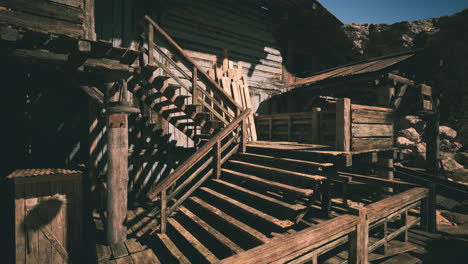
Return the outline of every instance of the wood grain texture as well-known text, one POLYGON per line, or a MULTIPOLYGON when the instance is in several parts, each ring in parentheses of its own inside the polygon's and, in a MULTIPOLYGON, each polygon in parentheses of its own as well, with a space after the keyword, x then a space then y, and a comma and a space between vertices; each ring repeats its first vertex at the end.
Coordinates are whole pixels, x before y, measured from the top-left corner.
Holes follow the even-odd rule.
POLYGON ((351 100, 348 98, 339 98, 336 104, 336 133, 335 144, 336 150, 341 151, 351 151, 351 100))
POLYGON ((112 120, 112 116, 123 116, 125 125, 122 127, 111 127, 109 123, 107 132, 108 140, 108 145, 107 152, 108 158, 107 187, 107 210, 108 214, 107 221, 107 241, 111 244, 123 243, 125 241, 127 232, 125 225, 125 221, 127 213, 127 196, 128 174, 128 137, 127 116, 124 114, 113 114, 109 116, 109 120, 112 120))
POLYGON ((394 140, 392 137, 382 138, 374 138, 370 137, 368 138, 352 138, 352 150, 355 151, 365 150, 378 149, 388 149, 393 147, 394 145, 394 140))
POLYGON ((17 0, 12 1, 0 0, 0 6, 1 6, 24 12, 55 19, 63 20, 77 24, 83 23, 83 10, 69 6, 55 3, 50 1, 39 1, 17 0))
POLYGON ((352 124, 352 137, 354 138, 375 137, 393 137, 393 125, 389 124, 352 124))
POLYGON ((0 23, 12 26, 31 30, 43 33, 54 33, 60 35, 64 35, 72 37, 83 37, 84 33, 83 26, 81 25, 49 18, 9 10, 0 10, 0 23))
POLYGON ((384 124, 389 124, 393 123, 393 114, 392 112, 382 111, 368 110, 364 109, 354 109, 356 110, 352 110, 352 122, 356 124, 357 123, 363 123, 384 124))

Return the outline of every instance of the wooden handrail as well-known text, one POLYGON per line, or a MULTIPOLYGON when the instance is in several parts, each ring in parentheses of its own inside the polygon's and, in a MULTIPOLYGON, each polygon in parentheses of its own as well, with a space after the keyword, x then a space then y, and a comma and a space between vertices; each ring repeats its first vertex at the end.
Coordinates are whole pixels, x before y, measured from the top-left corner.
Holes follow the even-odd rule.
POLYGON ((359 216, 347 214, 339 216, 313 227, 308 228, 291 235, 286 235, 279 238, 274 238, 270 242, 225 259, 219 262, 219 264, 261 263, 284 263, 293 259, 296 260, 300 257, 301 263, 312 260, 312 263, 317 263, 317 257, 345 243, 349 243, 349 256, 348 263, 368 263, 368 257, 369 253, 400 235, 404 233, 407 240, 407 231, 421 221, 424 216, 413 218, 409 220, 408 211, 417 206, 417 202, 427 199, 428 189, 422 188, 414 188, 407 191, 377 202, 371 204, 365 207, 356 208, 359 216), (377 221, 381 223, 398 214, 402 214, 403 226, 387 234, 377 241, 369 242, 369 229, 376 228, 370 224, 377 221))
POLYGON ((190 65, 196 68, 198 72, 198 78, 208 82, 208 84, 215 88, 217 92, 221 95, 224 101, 229 103, 233 107, 237 110, 241 110, 243 108, 239 104, 220 87, 200 66, 194 62, 176 42, 158 25, 147 15, 143 18, 152 26, 154 30, 156 30, 173 49, 179 57, 190 65))
POLYGON ((312 250, 316 249, 325 244, 329 243, 338 237, 345 236, 354 231, 355 231, 359 222, 359 217, 352 215, 342 215, 320 224, 316 226, 305 229, 294 234, 283 237, 280 239, 274 239, 270 242, 220 261, 219 264, 256 263, 256 264, 271 263, 289 255, 294 252, 309 248, 312 250))
POLYGON ((193 155, 183 163, 172 173, 166 178, 159 183, 147 196, 152 200, 160 193, 167 188, 173 184, 189 170, 195 164, 208 154, 217 143, 219 141, 226 137, 229 134, 234 131, 235 128, 248 117, 251 112, 251 109, 246 109, 228 125, 225 127, 206 143, 193 155))
POLYGON ((366 207, 369 217, 369 221, 373 222, 392 213, 400 208, 425 198, 428 196, 429 190, 426 188, 414 188, 409 190, 376 202, 371 204, 366 207))

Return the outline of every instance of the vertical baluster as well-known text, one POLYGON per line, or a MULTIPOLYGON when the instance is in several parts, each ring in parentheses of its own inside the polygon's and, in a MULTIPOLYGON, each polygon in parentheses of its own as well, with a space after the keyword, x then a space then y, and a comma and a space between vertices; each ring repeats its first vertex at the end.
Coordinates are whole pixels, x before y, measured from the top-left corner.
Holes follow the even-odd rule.
POLYGON ((167 212, 167 202, 166 189, 164 189, 161 193, 161 229, 161 233, 165 233, 166 232, 167 212))
POLYGON ((154 28, 152 24, 150 22, 148 25, 148 65, 152 66, 153 64, 154 66, 154 28))
POLYGON ((245 153, 246 151, 246 142, 247 138, 246 123, 246 119, 243 119, 241 123, 241 139, 240 148, 240 152, 245 153))
POLYGON ((213 155, 214 153, 214 167, 216 178, 219 179, 221 175, 221 139, 220 141, 219 139, 214 147, 213 155))
POLYGON ((197 104, 198 100, 198 86, 197 82, 198 78, 198 71, 196 67, 194 65, 192 73, 192 84, 193 88, 192 92, 193 98, 193 104, 197 104))

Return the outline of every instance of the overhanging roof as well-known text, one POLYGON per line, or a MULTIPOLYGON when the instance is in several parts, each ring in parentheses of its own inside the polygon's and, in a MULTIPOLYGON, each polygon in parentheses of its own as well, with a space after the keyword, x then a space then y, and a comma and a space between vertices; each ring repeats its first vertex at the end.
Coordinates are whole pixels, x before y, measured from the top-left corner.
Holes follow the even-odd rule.
POLYGON ((412 52, 401 53, 375 58, 360 62, 341 66, 323 71, 309 77, 300 80, 291 84, 286 88, 294 88, 312 85, 327 80, 340 79, 346 77, 354 76, 358 76, 366 74, 375 72, 379 72, 397 64, 410 58, 416 55, 416 51, 410 51, 412 52))

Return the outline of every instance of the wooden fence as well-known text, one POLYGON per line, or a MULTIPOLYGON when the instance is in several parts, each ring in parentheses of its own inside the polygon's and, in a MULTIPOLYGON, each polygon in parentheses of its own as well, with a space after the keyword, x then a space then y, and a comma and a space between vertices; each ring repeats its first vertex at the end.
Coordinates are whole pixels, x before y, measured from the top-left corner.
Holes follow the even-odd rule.
POLYGON ((348 243, 348 263, 367 263, 372 260, 372 252, 381 248, 385 251, 390 241, 399 238, 404 242, 408 242, 408 230, 418 224, 425 228, 424 224, 428 222, 428 218, 434 218, 433 212, 429 210, 429 190, 425 188, 414 188, 404 192, 360 208, 356 210, 356 215, 347 214, 339 216, 321 224, 278 239, 274 239, 270 242, 220 261, 224 264, 245 263, 317 263, 320 256, 344 244, 348 243), (371 232, 379 227, 382 231, 376 236, 370 236, 371 232), (388 224, 389 221, 399 222, 399 226, 390 228, 388 224))
POLYGON ((351 99, 345 98, 339 98, 336 103, 324 108, 315 108, 310 112, 286 113, 256 116, 256 122, 258 137, 261 140, 286 141, 294 141, 308 143, 321 144, 335 146, 335 150, 342 151, 355 151, 373 149, 385 149, 392 148, 394 144, 394 137, 393 126, 394 120, 393 116, 394 112, 392 108, 388 108, 351 104, 351 99))

